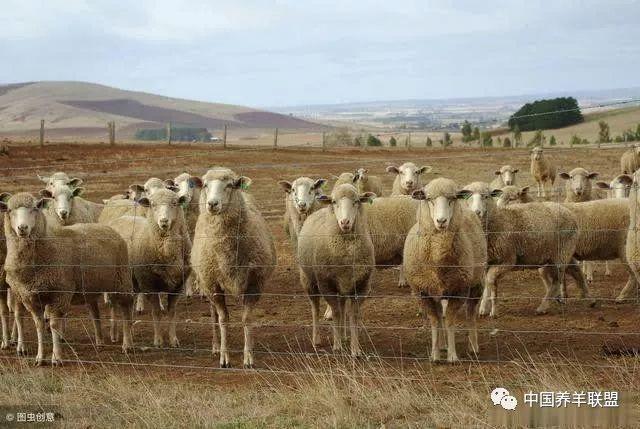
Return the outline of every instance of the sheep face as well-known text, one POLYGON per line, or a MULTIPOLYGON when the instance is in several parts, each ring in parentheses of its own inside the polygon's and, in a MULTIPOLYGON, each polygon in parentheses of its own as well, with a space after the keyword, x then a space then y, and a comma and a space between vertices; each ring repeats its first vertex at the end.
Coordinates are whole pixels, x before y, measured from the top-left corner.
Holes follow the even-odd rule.
POLYGON ((67 174, 62 172, 57 172, 50 176, 38 176, 38 178, 46 184, 46 189, 52 192, 58 187, 63 187, 67 186, 72 188, 80 186, 82 184, 82 180, 78 178, 69 178, 67 174))
POLYGON ((529 187, 518 188, 514 186, 507 186, 501 189, 501 193, 498 198, 496 203, 498 207, 505 207, 511 204, 523 202, 521 201, 528 195, 529 187))
POLYGON ((71 188, 68 186, 58 186, 52 191, 46 189, 40 190, 40 195, 45 198, 52 199, 53 201, 53 206, 55 213, 63 223, 68 220, 71 215, 73 207, 73 199, 81 194, 84 189, 80 187, 76 188, 71 188))
POLYGON ((353 182, 356 183, 360 181, 362 182, 366 182, 368 178, 368 170, 364 168, 360 168, 358 169, 357 169, 354 175, 353 182))
POLYGON ((595 172, 589 172, 582 168, 576 168, 568 173, 564 172, 560 173, 559 176, 564 179, 570 181, 569 188, 570 191, 577 196, 580 196, 586 192, 591 189, 591 180, 596 179, 599 173, 595 172))
POLYGON ((0 212, 8 214, 11 228, 19 238, 29 238, 34 230, 38 222, 40 216, 42 216, 42 211, 46 206, 49 200, 45 198, 40 199, 36 199, 29 194, 23 193, 8 198, 8 201, 0 201, 0 212))
POLYGON ((538 147, 534 147, 531 152, 531 156, 533 160, 538 161, 543 159, 543 152, 542 148, 538 147))
POLYGON ((233 199, 234 195, 244 189, 248 188, 251 182, 250 178, 243 176, 236 176, 229 170, 225 170, 221 173, 215 174, 215 170, 208 172, 203 178, 203 191, 201 195, 201 200, 206 205, 206 209, 211 215, 220 214, 227 210, 233 199))
POLYGON ((489 202, 491 198, 498 197, 502 194, 501 190, 497 189, 490 191, 487 189, 482 189, 484 190, 470 191, 472 192, 470 196, 467 200, 468 206, 480 219, 484 219, 486 216, 489 209, 489 202))
POLYGON ((610 182, 609 184, 605 182, 600 181, 595 184, 602 189, 608 190, 611 198, 629 198, 630 188, 633 180, 630 176, 626 175, 619 175, 610 182))
POLYGON ((301 177, 294 180, 293 182, 281 181, 279 183, 283 190, 288 194, 296 210, 300 214, 304 214, 311 210, 315 203, 317 196, 322 195, 322 186, 326 183, 325 179, 312 180, 312 179, 305 177, 301 177))
POLYGON ((198 177, 189 175, 188 173, 183 173, 177 177, 173 180, 174 184, 177 189, 177 192, 180 197, 184 196, 187 200, 187 203, 189 203, 193 200, 195 189, 201 189, 203 184, 202 185, 202 180, 198 177))
POLYGON ((180 214, 181 206, 187 203, 187 197, 183 196, 179 196, 173 191, 166 189, 159 189, 150 196, 139 199, 138 204, 148 208, 147 218, 151 220, 157 225, 161 232, 165 233, 169 232, 180 214))
POLYGON ((343 233, 349 233, 355 228, 360 212, 362 203, 370 202, 375 198, 375 194, 370 192, 359 194, 356 188, 349 184, 343 184, 334 189, 330 197, 326 195, 321 195, 316 198, 322 203, 330 205, 340 231, 343 233))
POLYGON ((424 188, 413 192, 412 197, 423 202, 420 209, 426 209, 437 231, 443 231, 447 230, 452 222, 459 199, 467 199, 472 195, 471 191, 465 190, 457 191, 456 183, 449 179, 437 179, 428 184, 424 188))
POLYGON ((500 176, 505 186, 509 186, 515 184, 515 175, 519 170, 509 165, 502 166, 499 170, 495 171, 495 176, 500 176))
POLYGON ((387 172, 399 175, 400 179, 400 185, 402 189, 409 193, 419 188, 420 186, 420 175, 431 171, 433 167, 427 166, 417 167, 413 162, 407 162, 398 167, 392 166, 387 167, 387 172))

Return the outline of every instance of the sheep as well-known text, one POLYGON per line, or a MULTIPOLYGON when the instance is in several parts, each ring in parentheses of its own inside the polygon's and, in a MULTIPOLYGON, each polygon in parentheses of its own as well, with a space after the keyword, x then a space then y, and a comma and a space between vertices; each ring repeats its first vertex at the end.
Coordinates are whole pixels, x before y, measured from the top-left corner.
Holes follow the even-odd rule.
POLYGON ((519 188, 515 186, 506 186, 500 189, 502 191, 498 197, 497 196, 496 205, 499 207, 503 207, 508 205, 512 203, 530 203, 535 201, 529 194, 530 186, 519 188))
POLYGON ((504 274, 515 269, 531 269, 551 265, 557 268, 559 276, 550 280, 548 276, 543 278, 547 287, 546 295, 536 311, 539 314, 547 313, 549 306, 549 300, 554 298, 562 291, 561 286, 564 281, 565 270, 578 281, 583 297, 588 298, 589 293, 581 273, 573 256, 575 252, 577 241, 577 222, 575 216, 560 204, 547 202, 536 202, 528 204, 517 204, 505 207, 498 207, 493 197, 499 197, 503 190, 491 190, 488 184, 481 182, 475 182, 463 187, 471 193, 470 202, 471 208, 479 217, 487 235, 488 261, 488 268, 485 279, 485 288, 480 307, 480 315, 497 316, 496 300, 497 294, 497 283, 504 274))
POLYGON ((46 184, 46 189, 52 192, 59 186, 68 186, 72 188, 78 187, 83 183, 82 179, 76 178, 70 178, 66 173, 62 172, 57 172, 49 176, 42 176, 38 175, 39 179, 46 184))
POLYGON ((621 169, 621 174, 632 175, 640 166, 640 146, 636 146, 627 151, 625 151, 621 157, 620 163, 621 169))
MULTIPOLYGON (((6 243, 4 232, 4 216, 0 216, 0 322, 2 334, 2 338, 0 344, 0 349, 5 349, 9 347, 9 341, 10 343, 8 326, 9 304, 9 290, 6 281, 6 274, 4 268, 4 262, 7 254, 6 243)), ((10 198, 10 194, 6 193, 2 193, 0 196, 0 201, 5 203, 10 198)))
POLYGON ((350 331, 350 351, 352 357, 360 357, 362 353, 358 337, 358 326, 360 322, 360 305, 370 292, 372 279, 375 269, 374 249, 366 219, 366 212, 362 206, 376 196, 372 192, 359 193, 358 189, 349 184, 343 184, 333 189, 331 196, 321 195, 317 197, 319 201, 330 206, 321 209, 312 214, 304 223, 300 232, 297 253, 300 269, 300 281, 308 295, 312 309, 312 340, 314 347, 320 344, 317 330, 320 293, 325 298, 332 310, 333 318, 333 351, 342 351, 342 326, 346 328, 346 317, 348 312, 350 331), (347 302, 350 306, 347 312, 347 302))
POLYGON ((419 296, 425 317, 431 324, 432 341, 431 360, 436 361, 440 360, 440 337, 443 325, 447 335, 447 362, 458 362, 455 340, 455 326, 457 313, 463 303, 466 305, 466 318, 470 324, 469 339, 472 352, 477 355, 479 351, 476 321, 476 305, 483 292, 483 276, 487 263, 487 244, 479 218, 461 204, 459 200, 468 198, 471 193, 466 190, 460 190, 453 180, 438 177, 422 188, 413 192, 412 198, 421 201, 417 216, 417 222, 408 233, 404 247, 403 256, 405 275, 414 295, 419 296))
POLYGON ((595 172, 590 172, 583 168, 578 168, 572 169, 569 173, 561 172, 557 175, 568 182, 565 183, 565 202, 579 202, 590 201, 594 199, 598 199, 600 196, 593 191, 592 181, 598 177, 599 173, 595 172))
POLYGON ((311 179, 307 177, 300 177, 291 182, 281 180, 278 183, 286 194, 285 201, 284 228, 291 241, 294 250, 297 249, 297 243, 298 235, 303 224, 310 214, 322 207, 315 197, 322 195, 322 188, 325 184, 326 180, 321 178, 316 180, 311 179))
POLYGON ((80 197, 84 189, 81 187, 72 188, 66 185, 62 186, 56 186, 52 191, 48 189, 42 189, 39 196, 53 200, 53 204, 49 205, 45 213, 49 218, 51 225, 65 226, 72 225, 78 223, 93 223, 97 222, 104 208, 104 205, 91 202, 80 197))
POLYGON ((178 348, 179 342, 176 333, 176 312, 179 295, 189 274, 189 257, 191 246, 188 229, 181 205, 186 203, 187 198, 167 189, 158 189, 150 195, 138 200, 138 204, 147 208, 145 217, 137 216, 123 216, 108 224, 118 232, 127 244, 133 271, 135 289, 139 296, 151 295, 154 336, 153 345, 160 348, 163 344, 163 337, 160 328, 160 304, 159 293, 168 293, 167 311, 169 315, 169 346, 178 348))
POLYGON ((334 183, 333 190, 342 184, 353 184, 355 179, 355 177, 353 173, 348 172, 344 172, 339 175, 340 176, 335 177, 336 178, 336 182, 334 183))
POLYGON ((229 168, 217 167, 209 170, 202 178, 203 186, 200 201, 201 207, 195 231, 191 255, 191 267, 196 275, 199 288, 212 303, 213 329, 213 352, 216 353, 217 345, 215 323, 217 319, 220 330, 220 339, 219 350, 221 367, 230 367, 229 353, 227 347, 227 334, 228 312, 225 302, 225 293, 239 298, 243 308, 242 315, 242 322, 244 326, 244 350, 243 363, 245 367, 250 368, 254 366, 251 318, 253 309, 260 297, 262 291, 276 264, 276 252, 273 238, 262 216, 243 190, 250 186, 251 180, 247 177, 238 175, 229 168))
MULTIPOLYGON (((640 183, 640 172, 635 171, 632 176, 632 184, 628 200, 628 208, 630 219, 625 244, 625 248, 626 260, 634 277, 636 285, 640 283, 640 249, 638 232, 640 229, 640 218, 637 211, 640 209, 639 200, 640 196, 638 191, 638 187, 640 183)), ((637 288, 635 291, 637 296, 637 288)))
MULTIPOLYGON (((63 227, 51 228, 47 226, 48 219, 43 212, 48 200, 35 198, 29 193, 20 193, 10 197, 7 202, 0 202, 0 212, 4 212, 4 226, 7 243, 7 257, 5 262, 6 280, 23 305, 32 315, 36 328, 38 340, 37 365, 42 365, 44 361, 44 311, 47 307, 53 344, 52 365, 60 365, 62 361, 62 352, 60 344, 61 327, 59 323, 73 301, 86 302, 92 317, 97 341, 102 339, 98 307, 99 294, 106 292, 114 293, 113 300, 122 312, 123 322, 123 339, 122 348, 125 353, 132 347, 131 331, 132 297, 133 290, 126 245, 117 233, 107 226, 92 224, 79 224, 63 227)), ((20 325, 18 325, 18 353, 25 349, 20 325)), ((15 317, 20 317, 20 311, 16 311, 15 317)))
POLYGON ((600 189, 607 190, 607 198, 628 198, 630 191, 632 178, 626 174, 616 176, 610 183, 608 183, 601 181, 596 182, 596 186, 600 189))
POLYGON ((516 174, 520 169, 514 168, 510 165, 503 165, 500 169, 495 171, 496 178, 491 182, 490 187, 493 189, 501 189, 505 186, 511 186, 515 185, 516 178, 516 174))
POLYGON ((198 211, 198 207, 202 186, 202 182, 199 177, 190 175, 189 173, 184 172, 173 179, 173 183, 177 188, 177 192, 180 197, 185 196, 185 201, 184 212, 190 235, 192 238, 195 228, 195 226, 199 212, 198 211))
POLYGON ((368 170, 364 168, 359 168, 354 175, 354 184, 360 193, 369 192, 376 194, 376 196, 381 197, 384 195, 381 179, 376 176, 372 176, 368 174, 368 170))
POLYGON ((421 186, 421 175, 428 173, 433 170, 431 166, 423 166, 419 168, 412 162, 406 162, 398 167, 394 166, 388 166, 386 170, 388 172, 396 175, 393 185, 391 195, 411 195, 413 191, 419 189, 421 186))
POLYGON ((531 174, 536 182, 537 186, 537 196, 540 197, 546 198, 545 185, 548 181, 551 187, 554 184, 556 175, 556 168, 554 164, 544 157, 542 147, 534 147, 531 152, 531 167, 530 165, 531 174))

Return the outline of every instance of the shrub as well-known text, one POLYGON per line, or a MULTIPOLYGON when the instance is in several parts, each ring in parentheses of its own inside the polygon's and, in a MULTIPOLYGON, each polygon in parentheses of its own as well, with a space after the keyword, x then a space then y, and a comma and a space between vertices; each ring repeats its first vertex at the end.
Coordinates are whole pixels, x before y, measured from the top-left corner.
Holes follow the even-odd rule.
POLYGON ((509 127, 513 130, 517 124, 522 131, 528 131, 559 128, 583 122, 584 120, 576 99, 572 97, 558 97, 560 98, 538 100, 531 103, 527 103, 511 116, 508 122, 509 127))
POLYGON ((527 143, 527 147, 539 146, 543 146, 544 144, 545 138, 541 130, 537 130, 531 140, 527 143))
POLYGON ((490 133, 484 130, 481 134, 481 143, 483 147, 492 147, 493 145, 493 140, 490 133))
POLYGON ((371 134, 368 134, 366 142, 367 146, 382 146, 382 144, 381 140, 377 137, 371 134))
POLYGON ((326 144, 329 146, 351 146, 353 143, 353 139, 347 127, 343 127, 338 129, 334 132, 327 135, 326 138, 326 144))
POLYGON ((557 142, 555 136, 552 135, 550 138, 549 143, 550 146, 556 146, 557 142))
POLYGON ((443 137, 444 138, 440 140, 441 144, 443 147, 447 147, 451 145, 452 143, 451 137, 449 132, 444 132, 443 137))
POLYGON ((425 143, 427 147, 432 147, 433 143, 431 138, 429 137, 427 137, 426 142, 427 143, 425 143))
POLYGON ((598 125, 599 125, 598 143, 606 143, 611 141, 610 134, 610 128, 607 122, 603 121, 599 121, 598 125))
POLYGON ((512 143, 509 137, 505 137, 502 144, 503 147, 508 148, 512 147, 512 143))
POLYGON ((397 141, 395 137, 393 135, 389 140, 389 146, 394 147, 398 146, 397 145, 397 141))

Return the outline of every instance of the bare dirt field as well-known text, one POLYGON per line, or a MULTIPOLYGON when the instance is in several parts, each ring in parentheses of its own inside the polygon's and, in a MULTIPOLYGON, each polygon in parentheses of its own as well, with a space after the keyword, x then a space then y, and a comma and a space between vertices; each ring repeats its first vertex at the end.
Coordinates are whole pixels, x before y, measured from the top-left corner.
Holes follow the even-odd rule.
MULTIPOLYGON (((629 400, 638 407, 638 351, 640 347, 640 317, 638 301, 621 304, 612 302, 627 281, 622 265, 612 262, 613 275, 605 278, 603 266, 599 265, 591 292, 599 299, 595 309, 575 298, 564 305, 554 304, 548 316, 533 314, 544 292, 536 270, 509 273, 500 285, 500 317, 480 320, 480 357, 466 355, 466 334, 459 330, 458 345, 463 362, 455 366, 429 362, 430 336, 417 312, 418 305, 408 290, 397 288, 397 269, 378 269, 373 295, 364 306, 362 340, 368 359, 355 361, 331 353, 329 323, 322 328, 325 347, 314 351, 310 341, 310 307, 299 285, 292 250, 282 227, 283 195, 276 181, 304 176, 327 178, 363 166, 382 178, 388 194, 394 177, 385 172, 385 166, 410 161, 433 166, 436 175, 450 177, 462 185, 476 180, 492 181, 494 170, 507 163, 520 168, 519 185, 533 184, 529 174, 529 155, 526 150, 492 149, 335 150, 246 148, 226 150, 196 146, 133 145, 110 147, 103 145, 55 145, 43 147, 10 145, 9 156, 0 157, 0 192, 37 191, 43 186, 35 176, 61 170, 84 179, 85 198, 98 202, 152 176, 169 179, 184 171, 200 175, 214 165, 227 166, 253 179, 251 190, 277 241, 278 265, 256 309, 256 371, 241 370, 242 335, 238 307, 231 299, 231 328, 232 370, 220 369, 211 352, 209 305, 198 297, 181 299, 179 310, 180 349, 153 349, 150 316, 146 313, 134 327, 135 352, 123 356, 118 345, 93 346, 91 325, 84 307, 73 307, 65 330, 65 366, 61 368, 31 368, 29 362, 35 351, 35 335, 30 319, 26 324, 30 358, 17 358, 13 349, 0 351, 0 402, 13 404, 38 403, 58 406, 67 426, 88 427, 119 424, 145 427, 163 424, 167 426, 282 427, 489 426, 489 393, 496 385, 534 391, 549 389, 582 390, 593 388, 634 392, 629 400)), ((597 172, 607 181, 617 175, 622 148, 592 149, 547 149, 561 172, 580 166, 597 172)), ((568 288, 571 299, 579 296, 572 282, 568 288)))

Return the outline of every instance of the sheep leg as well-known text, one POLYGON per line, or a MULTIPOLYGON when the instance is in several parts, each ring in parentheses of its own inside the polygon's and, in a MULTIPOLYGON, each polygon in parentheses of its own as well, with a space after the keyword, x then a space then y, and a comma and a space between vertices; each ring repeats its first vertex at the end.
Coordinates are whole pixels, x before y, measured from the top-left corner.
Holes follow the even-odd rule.
POLYGON ((216 326, 218 323, 218 317, 215 305, 210 301, 210 309, 212 324, 212 353, 214 356, 220 351, 219 345, 216 326))
POLYGON ((466 318, 469 323, 469 340, 471 351, 476 357, 479 353, 478 335, 477 326, 477 313, 476 309, 478 302, 477 298, 468 298, 466 301, 466 318))
POLYGON ((231 368, 229 357, 229 354, 227 346, 227 336, 228 312, 225 301, 224 295, 221 291, 214 293, 214 302, 218 316, 218 322, 220 330, 220 367, 225 368, 231 368))
MULTIPOLYGON (((489 317, 497 317, 497 304, 496 304, 498 292, 497 291, 497 281, 502 275, 512 270, 515 260, 509 264, 490 266, 485 275, 485 292, 483 292, 483 300, 488 297, 490 304, 490 308, 489 317)), ((480 314, 482 315, 486 315, 486 303, 483 313, 483 307, 481 303, 480 314)))
POLYGON ((5 349, 9 347, 8 317, 7 294, 9 290, 0 291, 0 321, 2 332, 2 339, 0 345, 0 349, 5 349))
MULTIPOLYGON (((550 301, 557 298, 561 292, 560 281, 559 282, 560 275, 556 276, 553 271, 555 268, 550 266, 540 267, 539 272, 543 278, 543 282, 546 288, 546 293, 541 303, 536 310, 536 314, 546 314, 550 306, 550 301)), ((562 281, 564 281, 564 270, 562 270, 562 281)))
POLYGON ((7 291, 6 303, 8 308, 9 313, 13 313, 13 295, 10 288, 8 288, 7 291))
POLYGON ((583 264, 583 269, 582 271, 585 277, 585 279, 589 284, 593 284, 594 265, 595 264, 591 261, 583 261, 582 266, 583 264))
MULTIPOLYGON (((122 319, 122 324, 123 338, 122 349, 123 353, 126 353, 133 348, 132 329, 132 321, 134 308, 133 297, 132 295, 121 295, 119 298, 118 307, 119 307, 122 319)), ((111 311, 115 311, 113 307, 111 311)))
POLYGON ((253 341, 252 332, 251 319, 253 308, 253 303, 246 303, 243 307, 242 320, 244 332, 244 342, 243 361, 243 365, 245 369, 250 369, 254 368, 253 349, 253 341))
POLYGON ((362 356, 362 352, 361 347, 359 341, 359 337, 358 332, 360 320, 360 299, 357 297, 351 297, 350 300, 349 318, 350 332, 350 340, 351 356, 355 358, 362 356))
POLYGON ((605 261, 605 271, 604 275, 607 276, 611 276, 612 274, 610 267, 609 261, 605 261))
POLYGON ((441 309, 437 302, 433 298, 422 296, 421 301, 424 310, 422 311, 425 324, 429 323, 431 328, 431 360, 435 362, 440 361, 440 356, 439 337, 443 337, 440 333, 442 329, 442 322, 441 309))
POLYGON ((51 332, 52 340, 52 345, 51 366, 61 366, 63 361, 62 350, 60 342, 60 339, 62 335, 60 323, 60 318, 56 311, 52 312, 50 310, 49 315, 49 324, 51 332))
MULTIPOLYGON (((318 334, 318 319, 320 307, 320 297, 316 294, 310 294, 309 298, 311 306, 312 322, 312 343, 314 348, 321 345, 321 340, 318 334)), ((331 307, 327 306, 327 311, 329 311, 331 307)), ((326 317, 326 311, 325 314, 326 317)))
POLYGON ((167 303, 167 312, 170 319, 169 326, 169 341, 170 347, 179 347, 180 345, 176 332, 176 325, 177 303, 180 296, 181 295, 172 293, 168 294, 167 303))
POLYGON ((153 343, 155 347, 163 347, 163 337, 161 331, 161 326, 160 320, 162 316, 162 311, 161 313, 159 294, 154 294, 149 301, 150 301, 152 310, 151 311, 153 323, 154 339, 153 343))
POLYGON ((537 197, 541 197, 542 196, 541 189, 541 182, 537 182, 537 197))
MULTIPOLYGON (((596 303, 595 299, 590 297, 589 289, 580 269, 578 260, 572 259, 572 261, 567 265, 565 269, 565 273, 571 276, 576 280, 577 284, 580 289, 580 295, 581 299, 585 300, 589 305, 593 307, 596 303)), ((565 281, 562 282, 562 286, 566 291, 566 275, 565 277, 565 281)), ((592 262, 589 263, 593 264, 592 262)))
POLYGON ((110 338, 111 342, 115 344, 119 341, 119 332, 117 328, 117 322, 115 305, 112 302, 110 305, 110 338))
POLYGON ((342 311, 341 315, 342 317, 341 323, 342 329, 342 337, 344 341, 346 341, 348 333, 347 319, 347 315, 349 312, 350 307, 349 302, 349 300, 345 297, 341 296, 340 299, 340 304, 342 311))
POLYGON ((398 287, 401 288, 408 288, 409 286, 407 282, 406 281, 404 274, 404 270, 403 265, 400 265, 399 268, 399 274, 398 287))
POLYGON ((44 362, 44 330, 45 326, 44 319, 44 308, 35 308, 32 303, 27 301, 23 301, 23 304, 25 307, 31 314, 35 326, 37 337, 37 352, 35 362, 35 366, 42 366, 44 362))
POLYGON ((333 335, 333 351, 338 352, 342 350, 342 330, 340 325, 343 321, 342 310, 339 297, 335 295, 328 295, 324 297, 331 308, 333 313, 333 321, 332 325, 333 335))
POLYGON ((627 271, 629 275, 626 285, 616 298, 615 303, 620 303, 632 299, 637 296, 638 288, 638 278, 632 268, 628 264, 624 264, 624 266, 627 271))
POLYGON ((192 297, 193 295, 193 274, 189 274, 185 282, 184 292, 186 297, 192 297))
MULTIPOLYGON (((22 356, 26 355, 23 332, 22 315, 22 309, 24 308, 20 300, 13 298, 14 318, 14 325, 13 327, 15 331, 17 336, 16 341, 16 352, 18 356, 22 356)), ((12 337, 13 339, 13 332, 12 337)))
POLYGON ((323 319, 329 321, 333 320, 333 312, 331 306, 327 305, 325 312, 323 316, 323 319))
POLYGON ((100 346, 104 344, 102 333, 100 315, 98 304, 97 300, 93 300, 87 303, 87 304, 91 319, 93 324, 95 337, 95 342, 96 346, 100 346))
POLYGON ((455 338, 455 327, 457 311, 461 305, 461 300, 453 298, 455 299, 444 299, 439 303, 441 304, 445 327, 447 335, 447 361, 450 363, 455 363, 459 361, 456 351, 455 338))
POLYGON ((142 293, 138 293, 136 296, 136 304, 135 309, 137 314, 141 314, 144 312, 145 302, 145 295, 142 293))

